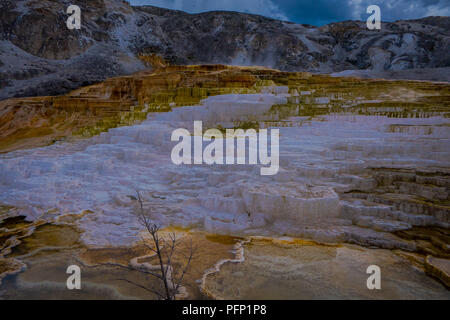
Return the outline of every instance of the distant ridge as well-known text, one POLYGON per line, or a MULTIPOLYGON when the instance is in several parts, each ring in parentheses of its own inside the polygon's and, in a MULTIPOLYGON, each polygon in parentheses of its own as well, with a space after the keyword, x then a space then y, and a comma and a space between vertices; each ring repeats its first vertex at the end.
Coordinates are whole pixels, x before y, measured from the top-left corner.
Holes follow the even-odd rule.
POLYGON ((421 19, 382 24, 382 30, 368 31, 364 22, 350 21, 334 23, 320 27, 284 22, 256 15, 225 11, 194 14, 150 6, 132 6, 121 0, 19 0, 15 1, 1 0, 0 7, 0 99, 17 96, 55 95, 114 76, 132 73, 147 68, 137 55, 157 55, 170 64, 186 64, 217 63, 237 65, 259 65, 287 71, 305 71, 323 73, 332 73, 347 70, 367 70, 377 72, 450 67, 450 17, 428 17, 421 19), (69 4, 78 4, 82 10, 82 30, 67 30, 65 10, 69 4))

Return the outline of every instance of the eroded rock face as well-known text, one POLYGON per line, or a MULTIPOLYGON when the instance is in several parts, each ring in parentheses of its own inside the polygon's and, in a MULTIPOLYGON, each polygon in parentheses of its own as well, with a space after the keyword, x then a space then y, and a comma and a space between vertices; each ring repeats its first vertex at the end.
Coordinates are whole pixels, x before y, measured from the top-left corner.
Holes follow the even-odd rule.
POLYGON ((0 26, 0 58, 1 62, 0 79, 1 99, 16 96, 57 95, 85 85, 102 81, 109 77, 131 73, 145 69, 144 65, 137 57, 121 47, 113 33, 125 23, 125 15, 132 15, 132 9, 121 1, 106 1, 100 0, 90 1, 82 0, 73 2, 69 1, 44 1, 27 0, 23 1, 2 1, 1 8, 2 22, 0 26), (83 28, 79 30, 69 30, 66 25, 67 17, 66 10, 70 4, 79 5, 82 9, 83 28))
MULTIPOLYGON (((259 65, 287 71, 308 71, 324 73, 364 69, 380 72, 385 70, 394 71, 408 69, 450 67, 448 53, 449 41, 448 17, 430 17, 419 20, 384 23, 381 31, 368 31, 365 22, 349 21, 331 24, 319 28, 311 26, 279 21, 259 16, 232 12, 213 12, 193 14, 148 6, 142 7, 132 7, 120 0, 99 0, 55 1, 20 0, 1 2, 0 47, 0 99, 20 96, 55 95, 114 76, 132 73, 147 67, 136 57, 140 54, 157 54, 172 64, 218 63, 240 65, 259 65), (68 30, 65 24, 67 17, 65 11, 70 4, 79 5, 82 11, 82 30, 68 30)), ((434 78, 445 79, 445 72, 432 72, 434 78)), ((409 74, 408 78, 417 78, 421 75, 409 74)))

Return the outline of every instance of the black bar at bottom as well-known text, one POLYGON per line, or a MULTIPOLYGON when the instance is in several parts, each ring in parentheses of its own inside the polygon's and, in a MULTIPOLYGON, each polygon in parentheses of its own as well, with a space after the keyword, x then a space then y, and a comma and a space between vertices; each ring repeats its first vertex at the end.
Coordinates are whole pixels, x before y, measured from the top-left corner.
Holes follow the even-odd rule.
POLYGON ((444 314, 448 311, 449 301, 339 301, 335 300, 289 301, 266 301, 262 300, 218 301, 207 300, 191 301, 38 301, 0 301, 0 310, 9 310, 23 315, 29 312, 32 317, 39 313, 47 319, 48 316, 55 316, 59 319, 69 316, 81 317, 89 315, 89 319, 99 315, 99 320, 109 316, 127 319, 136 314, 153 319, 278 319, 305 319, 329 317, 340 317, 360 319, 375 318, 383 320, 387 317, 391 317, 397 314, 403 319, 410 316, 417 316, 422 313, 426 314, 431 311, 444 314))

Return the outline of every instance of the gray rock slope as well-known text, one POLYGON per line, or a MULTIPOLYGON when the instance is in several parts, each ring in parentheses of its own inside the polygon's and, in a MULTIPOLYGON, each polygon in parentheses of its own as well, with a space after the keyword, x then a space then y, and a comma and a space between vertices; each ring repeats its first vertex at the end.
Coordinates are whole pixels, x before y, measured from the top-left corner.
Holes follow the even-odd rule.
POLYGON ((261 65, 287 71, 305 71, 325 73, 340 72, 346 70, 365 70, 378 72, 428 68, 450 68, 450 17, 436 17, 382 24, 382 30, 369 31, 363 21, 346 21, 318 27, 274 20, 260 16, 233 12, 211 12, 194 14, 148 6, 142 7, 132 7, 127 2, 118 0, 0 0, 0 99, 18 96, 55 95, 114 76, 132 73, 146 68, 136 55, 156 53, 174 64, 216 63, 242 65, 261 65), (66 26, 67 15, 65 11, 70 4, 80 5, 82 12, 82 30, 69 30, 66 26))

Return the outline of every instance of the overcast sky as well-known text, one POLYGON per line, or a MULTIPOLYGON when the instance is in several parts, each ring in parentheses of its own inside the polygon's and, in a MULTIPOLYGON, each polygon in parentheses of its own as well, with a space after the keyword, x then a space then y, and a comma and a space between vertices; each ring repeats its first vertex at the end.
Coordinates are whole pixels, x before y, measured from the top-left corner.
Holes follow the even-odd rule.
POLYGON ((152 5, 166 8, 182 10, 187 12, 194 13, 217 10, 224 10, 235 11, 258 14, 274 18, 306 24, 319 25, 346 20, 364 20, 369 16, 366 12, 366 8, 373 3, 381 7, 382 21, 393 21, 403 19, 416 19, 431 15, 450 16, 450 0, 131 0, 132 5, 152 5))

